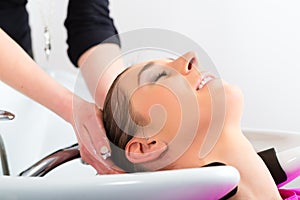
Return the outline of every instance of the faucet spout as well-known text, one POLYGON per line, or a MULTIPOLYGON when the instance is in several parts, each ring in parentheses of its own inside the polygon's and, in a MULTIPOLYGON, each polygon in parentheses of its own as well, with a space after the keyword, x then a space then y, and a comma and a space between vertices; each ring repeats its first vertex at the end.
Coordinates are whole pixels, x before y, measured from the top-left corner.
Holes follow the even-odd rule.
POLYGON ((0 110, 0 121, 9 120, 10 120, 14 119, 15 115, 7 111, 0 110))
POLYGON ((1 134, 0 135, 0 158, 2 167, 2 171, 3 175, 8 175, 6 176, 10 175, 9 169, 8 165, 7 156, 4 144, 1 134))
POLYGON ((32 177, 42 177, 55 168, 60 165, 71 160, 75 159, 80 157, 79 147, 77 143, 69 147, 62 149, 59 150, 45 157, 33 165, 29 168, 19 174, 19 176, 32 177))

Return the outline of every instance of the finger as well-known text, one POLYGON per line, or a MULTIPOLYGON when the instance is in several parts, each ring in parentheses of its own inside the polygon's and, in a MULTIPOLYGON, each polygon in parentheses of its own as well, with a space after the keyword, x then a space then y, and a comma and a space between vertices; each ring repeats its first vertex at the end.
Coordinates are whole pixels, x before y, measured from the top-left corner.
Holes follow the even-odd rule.
POLYGON ((89 154, 89 151, 88 151, 83 147, 80 152, 83 158, 82 159, 96 169, 97 173, 100 174, 116 174, 125 173, 122 169, 116 166, 111 159, 104 160, 89 154))
POLYGON ((101 166, 97 165, 99 166, 93 167, 97 170, 98 174, 120 174, 125 173, 124 170, 123 170, 115 165, 110 159, 108 159, 104 161, 105 165, 101 166))
POLYGON ((89 146, 90 150, 96 154, 97 156, 101 156, 104 160, 105 159, 111 155, 111 151, 110 149, 109 142, 105 134, 99 128, 96 121, 90 121, 85 128, 86 129, 85 131, 87 134, 88 139, 89 137, 89 141, 91 144, 91 146, 89 146))
POLYGON ((110 168, 106 167, 108 168, 98 167, 94 167, 96 170, 98 174, 103 174, 101 175, 108 174, 123 174, 125 173, 122 169, 113 167, 114 168, 110 168))
POLYGON ((98 109, 97 109, 95 105, 95 119, 91 120, 90 123, 90 128, 87 130, 90 132, 88 132, 92 141, 97 154, 101 156, 105 159, 108 157, 110 157, 111 151, 110 144, 105 131, 102 118, 102 112, 98 109))

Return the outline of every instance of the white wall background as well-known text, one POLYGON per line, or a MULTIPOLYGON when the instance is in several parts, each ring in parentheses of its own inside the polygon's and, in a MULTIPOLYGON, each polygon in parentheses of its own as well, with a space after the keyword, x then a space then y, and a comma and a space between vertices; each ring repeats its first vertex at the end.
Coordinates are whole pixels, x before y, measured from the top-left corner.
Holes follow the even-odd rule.
MULTIPOLYGON (((254 0, 250 1, 232 0, 225 1, 213 0, 208 1, 200 0, 147 0, 110 0, 111 14, 120 33, 138 28, 149 27, 164 28, 176 31, 185 35, 196 41, 201 47, 205 49, 214 62, 222 77, 229 82, 239 85, 243 91, 245 98, 245 109, 242 123, 243 127, 287 130, 300 132, 300 62, 299 58, 300 52, 300 28, 299 24, 300 16, 300 2, 296 0, 254 0)), ((34 52, 38 63, 44 67, 59 68, 72 72, 76 72, 67 58, 66 49, 66 33, 63 23, 66 14, 67 0, 44 0, 29 0, 28 8, 33 32, 34 52), (43 21, 49 21, 52 37, 53 49, 48 63, 43 53, 43 21)))

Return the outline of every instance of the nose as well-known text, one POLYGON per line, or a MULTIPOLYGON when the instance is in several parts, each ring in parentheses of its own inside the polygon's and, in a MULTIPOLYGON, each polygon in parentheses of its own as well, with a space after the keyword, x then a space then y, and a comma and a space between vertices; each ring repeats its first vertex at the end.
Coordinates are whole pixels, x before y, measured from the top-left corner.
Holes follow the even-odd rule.
POLYGON ((173 62, 173 66, 177 71, 183 75, 186 75, 190 73, 190 72, 193 68, 198 66, 198 59, 196 53, 193 51, 189 51, 181 56, 175 60, 173 62))

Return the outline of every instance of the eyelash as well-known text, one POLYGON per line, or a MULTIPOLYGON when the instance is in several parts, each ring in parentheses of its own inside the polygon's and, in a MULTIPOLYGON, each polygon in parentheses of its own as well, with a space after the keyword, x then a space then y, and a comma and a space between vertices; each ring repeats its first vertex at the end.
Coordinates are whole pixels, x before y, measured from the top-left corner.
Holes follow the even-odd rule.
POLYGON ((167 76, 167 72, 165 71, 163 71, 159 73, 156 77, 154 81, 154 82, 158 81, 161 77, 167 76))

